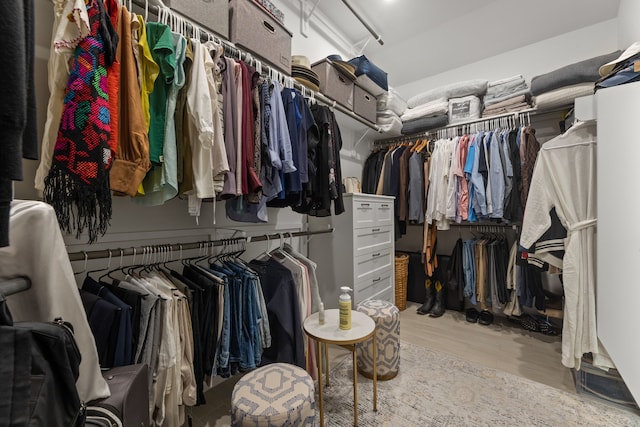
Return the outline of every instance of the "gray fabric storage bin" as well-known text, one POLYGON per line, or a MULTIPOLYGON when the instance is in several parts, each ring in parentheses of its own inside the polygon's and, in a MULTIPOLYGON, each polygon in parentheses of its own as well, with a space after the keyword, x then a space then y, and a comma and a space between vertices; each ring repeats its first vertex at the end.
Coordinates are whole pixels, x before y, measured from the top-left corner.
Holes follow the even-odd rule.
POLYGON ((229 0, 164 0, 164 4, 184 16, 210 30, 226 39, 229 39, 229 0))
MULTIPOLYGON (((318 74, 320 82, 319 88, 321 93, 347 108, 353 111, 353 105, 354 83, 348 78, 341 73, 331 64, 326 59, 315 63, 311 65, 312 70, 318 74)), ((374 109, 374 122, 375 120, 375 107, 374 109)))
POLYGON ((354 85, 353 108, 353 112, 373 123, 376 123, 376 118, 377 98, 366 90, 356 84, 354 85))
POLYGON ((292 33, 254 2, 249 0, 229 0, 230 40, 231 42, 250 51, 287 75, 291 75, 291 43, 292 33))

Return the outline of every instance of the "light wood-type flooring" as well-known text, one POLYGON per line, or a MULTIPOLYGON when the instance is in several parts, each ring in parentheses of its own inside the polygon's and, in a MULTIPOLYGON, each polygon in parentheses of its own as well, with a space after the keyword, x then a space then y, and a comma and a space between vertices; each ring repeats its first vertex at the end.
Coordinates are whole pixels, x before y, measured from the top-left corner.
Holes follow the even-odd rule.
MULTIPOLYGON (((561 365, 561 338, 527 331, 503 318, 496 316, 494 323, 488 326, 467 322, 463 313, 448 311, 440 318, 432 318, 416 314, 416 309, 420 304, 409 302, 406 309, 401 312, 401 340, 420 346, 457 356, 478 364, 501 370, 569 392, 576 393, 571 371, 561 365)), ((216 385, 206 393, 207 405, 191 409, 194 427, 220 427, 230 425, 230 399, 234 384, 240 379, 239 375, 233 378, 216 381, 216 385)), ((350 353, 339 347, 330 347, 330 359, 334 361, 350 353)), ((426 365, 424 369, 438 369, 426 365)))

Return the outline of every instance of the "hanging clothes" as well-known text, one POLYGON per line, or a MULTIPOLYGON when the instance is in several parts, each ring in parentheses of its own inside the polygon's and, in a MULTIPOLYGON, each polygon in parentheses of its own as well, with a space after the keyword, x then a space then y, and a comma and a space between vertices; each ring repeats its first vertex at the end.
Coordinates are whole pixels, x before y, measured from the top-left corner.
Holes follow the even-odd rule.
POLYGON ((567 232, 563 262, 563 280, 565 295, 562 342, 562 362, 564 366, 579 369, 583 354, 591 352, 597 365, 611 366, 608 356, 598 341, 595 305, 595 229, 596 221, 595 178, 592 172, 595 168, 596 154, 596 123, 579 123, 563 134, 543 145, 532 173, 531 188, 528 195, 520 244, 529 249, 551 225, 550 212, 553 207, 567 232))
POLYGON ((5 3, 0 6, 0 12, 5 18, 0 26, 0 38, 3 45, 10 49, 3 56, 1 67, 9 78, 5 79, 1 86, 2 93, 11 96, 4 96, 2 133, 3 137, 2 156, 0 160, 0 247, 9 246, 9 229, 10 205, 13 198, 13 181, 23 180, 22 169, 22 158, 38 160, 34 79, 34 7, 33 0, 29 1, 5 3))
POLYGON ((56 214, 51 206, 37 201, 13 201, 11 206, 10 229, 11 246, 0 248, 0 276, 5 277, 29 276, 33 285, 30 289, 7 298, 8 304, 15 321, 37 321, 48 322, 52 320, 51 313, 55 313, 73 325, 75 339, 82 356, 76 384, 81 401, 88 401, 109 397, 109 388, 100 371, 95 342, 85 315, 72 268, 67 255, 64 241, 57 223, 56 214))
POLYGON ((54 149, 53 161, 45 182, 44 200, 53 206, 56 211, 61 229, 69 233, 74 230, 78 236, 87 229, 89 242, 93 242, 101 235, 105 234, 112 214, 108 174, 114 155, 108 144, 110 129, 108 95, 102 88, 106 88, 106 69, 112 64, 105 60, 105 52, 115 52, 117 40, 100 0, 94 0, 86 4, 91 33, 79 42, 74 52, 69 79, 67 86, 61 122, 54 149), (100 27, 106 22, 105 28, 100 27))
POLYGON ((83 40, 89 35, 90 27, 86 4, 84 0, 58 0, 53 3, 54 9, 54 18, 52 40, 48 63, 48 86, 50 95, 47 107, 47 115, 42 138, 40 160, 35 178, 35 187, 39 192, 43 192, 45 188, 44 182, 50 170, 53 158, 53 154, 63 110, 65 93, 69 78, 70 69, 68 64, 72 57, 79 41, 83 40))

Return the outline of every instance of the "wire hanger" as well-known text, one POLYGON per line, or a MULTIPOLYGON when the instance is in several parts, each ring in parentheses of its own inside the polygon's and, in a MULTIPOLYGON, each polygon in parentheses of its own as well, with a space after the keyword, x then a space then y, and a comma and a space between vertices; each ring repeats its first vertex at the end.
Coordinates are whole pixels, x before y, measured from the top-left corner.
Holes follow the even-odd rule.
POLYGON ((103 268, 99 268, 94 270, 86 271, 86 277, 89 277, 90 273, 93 273, 108 270, 111 268, 112 254, 112 253, 111 249, 108 249, 109 256, 108 258, 108 262, 107 266, 103 268))
POLYGON ((84 273, 87 269, 88 256, 87 252, 83 250, 84 258, 84 265, 82 270, 78 272, 74 272, 74 275, 76 275, 84 273))

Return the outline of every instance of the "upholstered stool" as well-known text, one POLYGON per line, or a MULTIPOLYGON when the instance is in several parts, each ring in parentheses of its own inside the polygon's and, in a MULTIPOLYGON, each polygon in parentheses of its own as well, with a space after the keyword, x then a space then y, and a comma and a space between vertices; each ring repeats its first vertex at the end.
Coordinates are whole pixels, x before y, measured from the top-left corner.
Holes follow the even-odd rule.
POLYGON ((236 384, 232 394, 231 425, 240 427, 281 426, 315 426, 315 390, 313 380, 306 371, 294 365, 282 363, 275 363, 266 365, 246 374, 236 384))
MULTIPOLYGON (((358 305, 356 310, 370 316, 374 321, 376 325, 377 351, 377 380, 388 380, 394 378, 399 371, 400 357, 400 313, 397 307, 390 302, 381 300, 365 300, 358 305)), ((364 376, 368 378, 373 378, 373 343, 371 339, 357 345, 357 355, 358 371, 364 376)))

